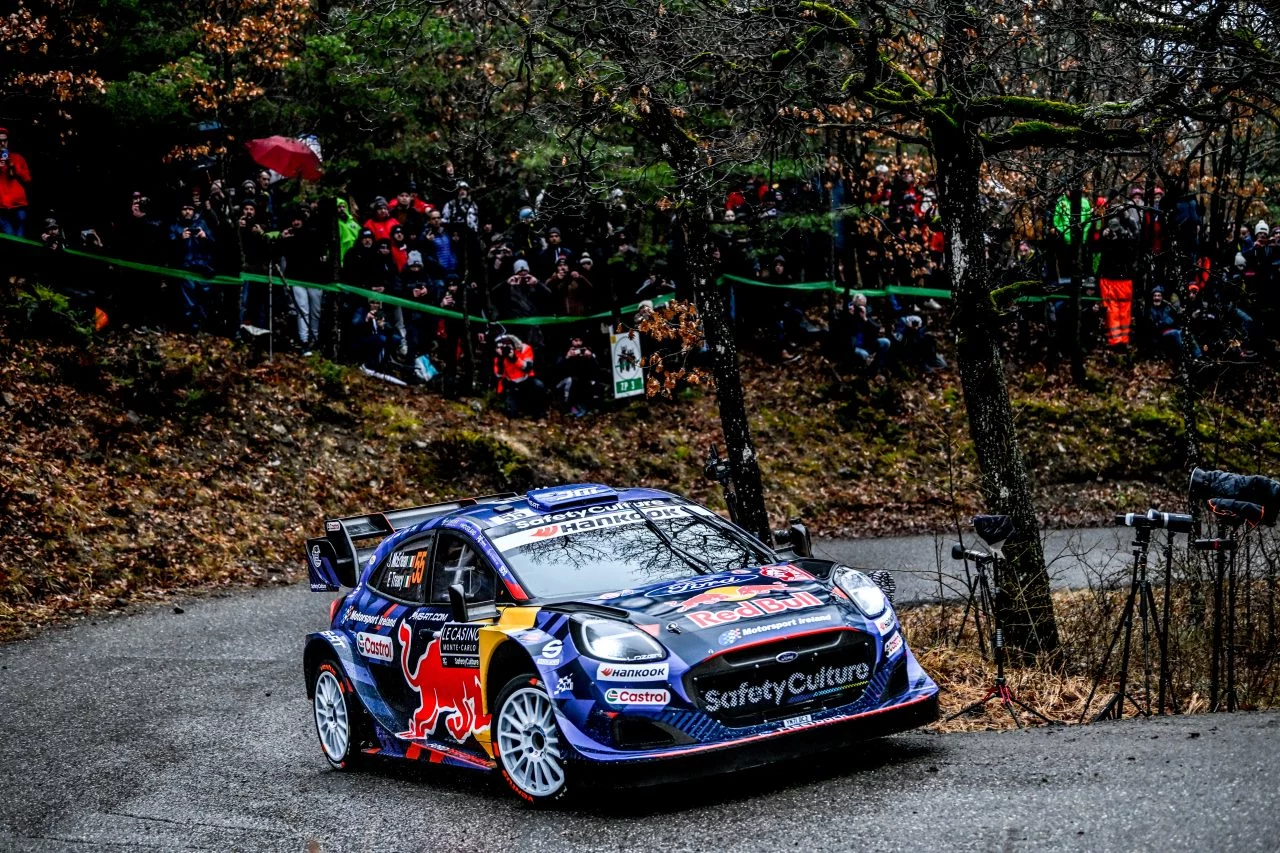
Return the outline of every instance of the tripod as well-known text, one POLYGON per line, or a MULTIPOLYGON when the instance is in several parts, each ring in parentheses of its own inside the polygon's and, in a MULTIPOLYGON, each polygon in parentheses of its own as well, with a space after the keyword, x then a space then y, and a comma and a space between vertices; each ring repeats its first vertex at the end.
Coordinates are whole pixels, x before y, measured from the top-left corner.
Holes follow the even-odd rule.
POLYGON ((1219 520, 1219 524, 1227 528, 1227 536, 1223 538, 1196 540, 1192 546, 1197 550, 1213 551, 1216 557, 1213 584, 1212 648, 1210 662, 1210 683, 1209 708, 1211 712, 1217 712, 1224 699, 1228 711, 1236 710, 1234 651, 1235 555, 1238 544, 1236 527, 1245 519, 1226 518, 1219 520), (1224 626, 1223 585, 1227 585, 1225 666, 1227 683, 1225 694, 1220 694, 1224 656, 1223 642, 1224 626))
MULTIPOLYGON (((996 556, 962 551, 962 556, 972 556, 977 567, 980 604, 987 610, 989 620, 993 629, 992 646, 996 669, 995 680, 982 699, 972 703, 949 716, 946 721, 950 721, 962 715, 975 712, 984 707, 993 698, 998 699, 1019 728, 1023 728, 1014 706, 1022 709, 1047 723, 1054 722, 1032 707, 1016 698, 1008 685, 1004 670, 1005 657, 1003 632, 999 620, 999 612, 995 605, 1000 590, 996 556), (988 565, 994 580, 994 587, 988 583, 988 565)), ((977 623, 977 609, 975 605, 975 626, 977 623)))
MULTIPOLYGON (((1091 721, 1122 718, 1125 698, 1132 703, 1137 711, 1144 716, 1150 716, 1150 662, 1149 647, 1152 615, 1156 612, 1154 597, 1147 575, 1147 555, 1151 539, 1151 527, 1144 517, 1138 515, 1133 522, 1135 529, 1135 537, 1132 543, 1133 559, 1130 588, 1121 615, 1079 719, 1084 720, 1117 643, 1123 638, 1119 678, 1117 689, 1091 721), (1141 622, 1144 660, 1144 678, 1148 708, 1144 708, 1128 691, 1128 680, 1135 601, 1137 603, 1141 622)), ((1161 635, 1159 641, 1161 648, 1167 648, 1166 639, 1161 635)), ((1161 675, 1162 681, 1166 664, 1162 662, 1161 675)))

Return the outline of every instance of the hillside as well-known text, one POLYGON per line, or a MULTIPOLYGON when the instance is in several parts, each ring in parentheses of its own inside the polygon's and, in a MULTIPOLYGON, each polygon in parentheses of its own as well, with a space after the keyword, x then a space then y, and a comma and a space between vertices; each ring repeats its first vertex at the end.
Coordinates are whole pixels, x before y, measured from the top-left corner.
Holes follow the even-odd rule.
MULTIPOLYGON (((0 637, 14 636, 67 612, 116 607, 177 590, 297 580, 303 573, 302 542, 325 517, 552 482, 582 480, 662 486, 720 507, 718 488, 701 476, 707 448, 718 437, 712 396, 688 391, 674 401, 641 401, 580 420, 553 413, 543 421, 510 421, 486 398, 452 401, 426 390, 392 387, 323 360, 282 354, 269 363, 221 338, 115 333, 93 338, 54 322, 31 322, 41 308, 27 304, 1 321, 0 434, 8 458, 0 473, 0 637), (33 327, 48 332, 38 340, 24 335, 33 327)), ((955 373, 863 385, 842 380, 815 352, 798 363, 777 368, 749 355, 742 364, 774 522, 801 515, 820 536, 868 536, 946 528, 978 508, 973 462, 955 373)), ((1107 367, 1098 362, 1092 389, 1082 392, 1036 366, 1016 371, 1011 387, 1045 525, 1101 524, 1113 510, 1144 508, 1154 499, 1176 507, 1185 457, 1175 383, 1166 364, 1107 367)), ((1280 397, 1275 376, 1261 368, 1232 366, 1200 376, 1202 460, 1208 464, 1273 474, 1280 470, 1280 397)))

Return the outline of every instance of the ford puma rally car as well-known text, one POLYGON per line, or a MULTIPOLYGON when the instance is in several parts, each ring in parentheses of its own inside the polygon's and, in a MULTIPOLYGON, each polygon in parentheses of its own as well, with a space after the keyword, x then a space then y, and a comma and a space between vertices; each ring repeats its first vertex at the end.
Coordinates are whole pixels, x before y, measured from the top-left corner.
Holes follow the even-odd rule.
POLYGON ((752 536, 699 505, 664 492, 586 484, 499 495, 326 521, 325 534, 306 543, 312 591, 351 589, 332 604, 330 629, 307 636, 303 667, 321 746, 329 763, 340 769, 373 754, 498 771, 519 796, 534 803, 562 797, 581 776, 611 766, 628 768, 628 778, 743 767, 917 726, 937 719, 937 687, 911 656, 888 598, 865 574, 823 559, 782 559, 752 536))

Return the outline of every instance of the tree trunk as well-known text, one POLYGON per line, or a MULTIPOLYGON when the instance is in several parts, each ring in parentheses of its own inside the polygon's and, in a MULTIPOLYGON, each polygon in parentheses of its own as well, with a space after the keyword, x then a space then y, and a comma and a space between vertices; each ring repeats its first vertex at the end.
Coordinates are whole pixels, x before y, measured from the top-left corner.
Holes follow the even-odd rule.
POLYGON ((712 264, 708 250, 709 230, 705 215, 707 207, 703 198, 694 195, 692 204, 682 209, 679 215, 679 224, 685 241, 688 270, 712 361, 712 370, 721 425, 726 447, 726 453, 736 493, 738 512, 737 523, 768 544, 772 535, 764 500, 761 475, 748 421, 736 345, 720 291, 711 275, 712 264))
POLYGON ((940 186, 939 204, 947 236, 945 255, 954 297, 958 364, 971 435, 981 473, 981 488, 987 511, 1012 516, 1017 533, 1006 546, 1007 560, 1002 563, 1001 594, 997 605, 1007 644, 1031 654, 1057 649, 1058 636, 1027 468, 1019 447, 998 344, 998 318, 991 297, 991 286, 985 247, 980 176, 982 157, 976 129, 960 120, 958 130, 945 125, 930 127, 940 186))

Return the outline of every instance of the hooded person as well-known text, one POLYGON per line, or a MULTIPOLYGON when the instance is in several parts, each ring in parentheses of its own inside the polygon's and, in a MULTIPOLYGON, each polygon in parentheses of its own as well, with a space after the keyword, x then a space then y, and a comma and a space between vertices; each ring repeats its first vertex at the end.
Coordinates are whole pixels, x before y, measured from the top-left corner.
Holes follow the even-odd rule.
POLYGON ((339 264, 341 265, 345 260, 347 253, 358 240, 361 228, 356 220, 349 211, 348 202, 344 199, 338 198, 336 202, 339 245, 339 264))
POLYGON ((503 397, 506 412, 509 417, 515 417, 521 414, 535 414, 540 412, 545 403, 543 399, 545 387, 535 375, 535 359, 533 347, 513 334, 501 334, 495 340, 494 374, 497 380, 497 393, 503 397))

